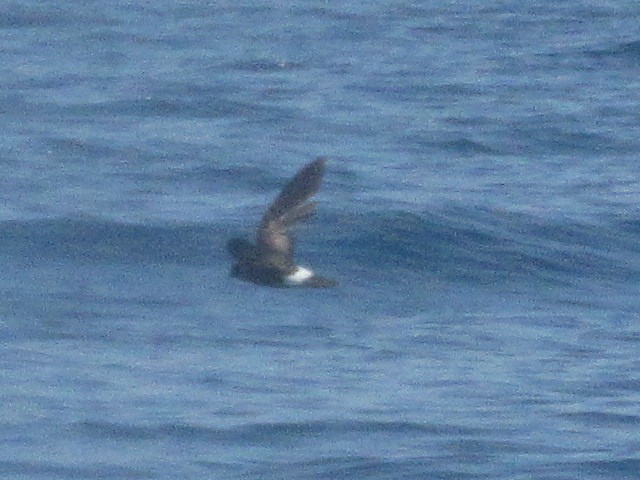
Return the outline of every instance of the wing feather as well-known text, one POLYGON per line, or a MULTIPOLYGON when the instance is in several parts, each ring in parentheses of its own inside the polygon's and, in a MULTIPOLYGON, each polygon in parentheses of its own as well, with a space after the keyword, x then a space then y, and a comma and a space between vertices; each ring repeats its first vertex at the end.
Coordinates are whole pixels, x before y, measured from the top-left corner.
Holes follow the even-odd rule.
POLYGON ((259 247, 267 252, 283 257, 292 263, 294 244, 288 228, 299 222, 306 220, 312 216, 316 207, 316 202, 306 202, 319 190, 324 172, 325 159, 321 157, 311 162, 304 167, 287 183, 278 196, 268 208, 259 225, 257 234, 259 247))

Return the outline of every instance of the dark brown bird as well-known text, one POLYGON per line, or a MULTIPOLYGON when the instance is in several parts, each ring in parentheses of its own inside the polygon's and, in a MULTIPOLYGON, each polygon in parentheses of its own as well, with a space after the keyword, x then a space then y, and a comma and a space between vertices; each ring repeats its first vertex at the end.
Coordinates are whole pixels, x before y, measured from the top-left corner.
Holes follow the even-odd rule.
POLYGON ((296 265, 294 258, 294 242, 289 229, 297 223, 307 220, 314 214, 316 202, 308 201, 320 188, 325 166, 325 159, 321 157, 311 162, 301 169, 286 185, 264 214, 257 230, 257 245, 244 239, 236 238, 229 240, 227 247, 236 262, 232 269, 232 276, 257 284, 278 287, 300 286, 321 288, 335 286, 335 281, 315 274, 311 269, 296 265))

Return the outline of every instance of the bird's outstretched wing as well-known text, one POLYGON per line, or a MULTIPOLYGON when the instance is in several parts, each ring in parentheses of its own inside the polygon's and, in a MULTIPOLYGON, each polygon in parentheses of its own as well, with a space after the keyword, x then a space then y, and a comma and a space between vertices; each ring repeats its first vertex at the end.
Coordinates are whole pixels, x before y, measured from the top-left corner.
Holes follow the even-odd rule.
POLYGON ((294 249, 293 240, 289 232, 289 227, 312 216, 315 209, 316 203, 307 201, 319 190, 324 172, 325 159, 320 157, 305 166, 287 183, 278 196, 269 207, 262 219, 258 228, 257 235, 258 247, 264 251, 292 262, 294 249))

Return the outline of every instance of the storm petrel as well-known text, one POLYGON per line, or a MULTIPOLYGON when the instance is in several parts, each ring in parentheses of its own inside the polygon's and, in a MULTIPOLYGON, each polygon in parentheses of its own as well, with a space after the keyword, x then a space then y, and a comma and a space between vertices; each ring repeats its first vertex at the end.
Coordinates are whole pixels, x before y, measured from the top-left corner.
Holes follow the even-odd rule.
POLYGON ((257 230, 257 245, 240 238, 233 238, 226 244, 235 261, 230 275, 254 283, 274 287, 284 287, 299 286, 320 288, 335 286, 335 281, 315 274, 311 269, 296 265, 294 258, 294 241, 288 229, 295 224, 309 219, 314 213, 316 202, 308 201, 319 190, 324 172, 325 159, 320 157, 303 167, 284 187, 278 196, 269 207, 263 216, 257 230))

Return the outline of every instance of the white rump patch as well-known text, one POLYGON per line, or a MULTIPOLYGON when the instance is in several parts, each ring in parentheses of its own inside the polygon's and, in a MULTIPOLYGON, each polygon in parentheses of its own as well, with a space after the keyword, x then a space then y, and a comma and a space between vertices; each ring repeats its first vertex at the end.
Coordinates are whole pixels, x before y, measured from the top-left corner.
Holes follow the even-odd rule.
POLYGON ((294 286, 303 284, 307 280, 313 277, 314 273, 310 270, 304 267, 297 267, 297 269, 293 274, 288 275, 284 278, 284 282, 288 285, 294 286))

